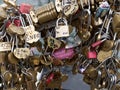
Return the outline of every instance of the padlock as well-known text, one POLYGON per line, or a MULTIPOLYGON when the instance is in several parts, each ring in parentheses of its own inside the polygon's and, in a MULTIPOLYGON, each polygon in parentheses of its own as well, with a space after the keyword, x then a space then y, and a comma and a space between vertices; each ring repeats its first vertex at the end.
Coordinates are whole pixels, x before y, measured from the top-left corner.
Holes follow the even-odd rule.
POLYGON ((46 82, 46 84, 50 84, 54 77, 54 73, 52 73, 47 77, 46 82))
POLYGON ((21 21, 18 19, 14 19, 16 20, 13 20, 15 25, 18 27, 22 26, 21 25, 21 21))
POLYGON ((22 35, 25 33, 23 28, 19 27, 12 23, 11 23, 7 29, 7 31, 9 34, 13 34, 22 35))
POLYGON ((96 42, 91 45, 92 47, 93 48, 94 48, 101 45, 106 39, 102 39, 104 40, 100 40, 96 42))
POLYGON ((90 49, 88 52, 87 57, 89 59, 96 59, 97 58, 97 54, 95 50, 93 49, 94 50, 90 49))
POLYGON ((62 10, 62 2, 59 0, 55 0, 55 5, 57 12, 63 11, 62 10))
POLYGON ((1 56, 0 60, 0 64, 5 62, 6 53, 4 52, 0 52, 0 58, 1 56))
POLYGON ((62 41, 57 40, 57 39, 52 37, 48 37, 47 42, 48 46, 51 48, 55 49, 59 49, 62 43, 60 42, 62 41))
POLYGON ((32 44, 30 43, 36 42, 40 39, 41 35, 38 31, 35 31, 35 28, 32 22, 31 18, 29 14, 25 14, 29 23, 29 26, 26 26, 25 21, 21 16, 20 18, 22 19, 20 19, 24 30, 25 32, 25 40, 26 42, 32 44))
POLYGON ((25 3, 21 3, 23 4, 20 4, 20 9, 19 7, 20 12, 24 14, 25 13, 29 14, 30 12, 30 10, 33 6, 29 4, 25 3))
POLYGON ((71 48, 72 48, 76 47, 80 45, 82 40, 80 38, 77 33, 77 31, 75 27, 74 26, 72 32, 71 32, 69 37, 67 37, 65 41, 66 43, 65 49, 66 47, 66 49, 71 48))
POLYGON ((119 22, 120 14, 119 12, 115 12, 113 16, 112 27, 113 27, 113 31, 116 32, 120 32, 120 27, 119 26, 120 20, 119 22))
POLYGON ((0 42, 0 51, 2 52, 7 51, 11 51, 12 47, 11 41, 10 43, 8 37, 9 36, 5 36, 5 37, 7 40, 8 41, 0 42))
POLYGON ((48 66, 52 64, 53 63, 53 59, 49 54, 48 56, 42 55, 40 58, 40 60, 41 64, 42 64, 46 66, 48 66))
POLYGON ((17 65, 15 64, 19 64, 18 63, 19 60, 14 56, 13 52, 10 52, 8 55, 8 59, 9 63, 17 65))
POLYGON ((34 83, 34 81, 30 80, 32 81, 26 81, 27 87, 27 89, 25 90, 32 90, 36 89, 36 87, 34 83))
POLYGON ((40 7, 36 10, 36 14, 38 18, 39 23, 41 24, 51 20, 56 19, 58 15, 54 4, 55 3, 51 2, 47 4, 40 7))
POLYGON ((33 22, 36 23, 38 22, 38 19, 34 11, 32 10, 30 10, 30 15, 33 22))
POLYGON ((14 54, 16 58, 20 59, 24 59, 29 57, 30 53, 30 49, 28 48, 17 48, 14 50, 14 54))
POLYGON ((56 23, 55 31, 56 29, 55 33, 56 31, 56 38, 64 37, 68 37, 69 35, 69 27, 67 23, 67 20, 64 18, 59 18, 56 23), (65 25, 60 25, 62 26, 59 25, 60 21, 61 19, 63 21, 65 25))
POLYGON ((70 2, 71 1, 63 0, 62 3, 63 10, 65 15, 68 16, 75 14, 78 10, 79 8, 77 1, 78 0, 74 0, 70 2))
POLYGON ((75 55, 74 48, 67 49, 63 48, 61 48, 59 49, 54 51, 52 55, 55 59, 63 60, 66 59, 72 59, 74 56, 75 55))
POLYGON ((105 51, 108 51, 112 49, 114 45, 114 40, 108 40, 104 41, 104 42, 101 49, 105 51))
POLYGON ((17 7, 16 2, 16 0, 3 0, 5 4, 6 3, 8 5, 12 6, 16 8, 17 7))
POLYGON ((7 18, 7 12, 4 11, 6 10, 2 9, 4 8, 0 6, 0 12, 2 12, 0 15, 0 21, 6 18, 7 18))
POLYGON ((40 63, 40 57, 38 56, 33 56, 29 57, 30 59, 30 63, 34 65, 39 65, 40 63))
POLYGON ((94 17, 98 18, 101 17, 102 18, 103 17, 108 13, 110 6, 107 1, 103 1, 99 7, 96 12, 96 16, 94 17))
POLYGON ((112 53, 111 49, 110 51, 104 51, 100 50, 98 53, 97 57, 98 61, 102 62, 110 57, 111 57, 112 53))

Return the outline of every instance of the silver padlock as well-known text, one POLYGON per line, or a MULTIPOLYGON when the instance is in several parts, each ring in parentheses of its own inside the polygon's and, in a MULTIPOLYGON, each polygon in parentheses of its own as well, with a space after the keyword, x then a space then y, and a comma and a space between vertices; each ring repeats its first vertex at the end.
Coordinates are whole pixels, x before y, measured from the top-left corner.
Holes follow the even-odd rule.
POLYGON ((68 37, 69 35, 69 26, 66 19, 64 18, 59 18, 56 23, 56 28, 55 26, 56 34, 56 38, 64 37, 68 37), (61 20, 64 24, 65 25, 59 25, 60 23, 61 20))

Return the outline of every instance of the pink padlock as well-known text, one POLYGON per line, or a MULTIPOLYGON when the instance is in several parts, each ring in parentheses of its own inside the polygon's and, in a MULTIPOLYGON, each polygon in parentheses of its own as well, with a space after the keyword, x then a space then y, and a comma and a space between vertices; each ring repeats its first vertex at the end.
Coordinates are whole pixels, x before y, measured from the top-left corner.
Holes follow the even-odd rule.
POLYGON ((94 48, 101 45, 106 39, 102 39, 104 40, 100 40, 92 44, 91 46, 94 48))
POLYGON ((90 59, 96 59, 97 58, 97 54, 95 50, 90 51, 92 50, 88 51, 87 58, 90 59))
POLYGON ((75 53, 73 48, 68 49, 62 48, 59 49, 53 52, 52 56, 56 59, 61 59, 59 60, 68 59, 72 59, 74 57, 75 53))
POLYGON ((30 10, 32 7, 32 5, 24 3, 21 4, 19 9, 21 13, 25 13, 29 14, 30 10))

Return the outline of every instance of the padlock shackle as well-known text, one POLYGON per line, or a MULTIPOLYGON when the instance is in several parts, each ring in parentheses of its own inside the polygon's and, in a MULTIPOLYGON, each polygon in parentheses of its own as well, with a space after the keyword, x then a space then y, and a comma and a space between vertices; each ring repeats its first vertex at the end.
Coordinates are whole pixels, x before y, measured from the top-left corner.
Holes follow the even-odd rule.
MULTIPOLYGON (((81 6, 83 10, 85 9, 83 5, 83 1, 85 0, 80 0, 81 6)), ((86 8, 90 10, 90 0, 87 0, 88 4, 88 8, 86 8)))
POLYGON ((60 20, 62 20, 66 26, 68 25, 67 20, 66 18, 58 18, 56 22, 56 27, 60 26, 59 25, 60 20))

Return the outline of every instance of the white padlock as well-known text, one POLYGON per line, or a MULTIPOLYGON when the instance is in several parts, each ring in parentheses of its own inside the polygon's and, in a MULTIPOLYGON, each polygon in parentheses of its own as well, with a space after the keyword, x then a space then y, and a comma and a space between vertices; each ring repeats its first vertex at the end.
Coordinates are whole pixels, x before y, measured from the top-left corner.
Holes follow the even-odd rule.
POLYGON ((63 11, 62 10, 62 2, 59 0, 55 0, 55 5, 57 12, 63 11))
POLYGON ((59 18, 56 23, 56 28, 55 26, 56 34, 56 38, 64 37, 68 37, 69 35, 69 25, 67 24, 67 20, 64 18, 59 18), (64 23, 65 24, 60 26, 59 23, 61 19, 64 23))
POLYGON ((78 10, 79 8, 79 4, 78 6, 77 0, 73 0, 69 1, 67 0, 63 0, 62 3, 62 7, 65 15, 67 16, 75 14, 78 10))

